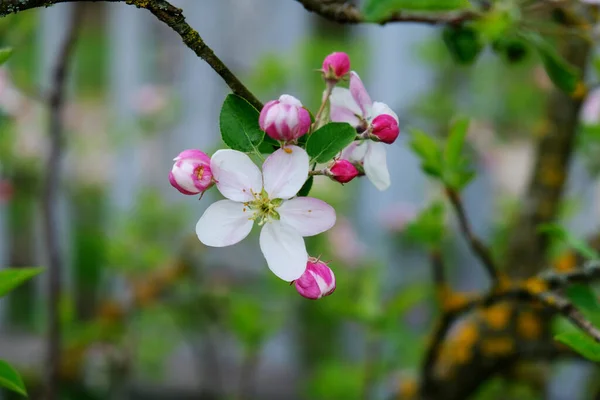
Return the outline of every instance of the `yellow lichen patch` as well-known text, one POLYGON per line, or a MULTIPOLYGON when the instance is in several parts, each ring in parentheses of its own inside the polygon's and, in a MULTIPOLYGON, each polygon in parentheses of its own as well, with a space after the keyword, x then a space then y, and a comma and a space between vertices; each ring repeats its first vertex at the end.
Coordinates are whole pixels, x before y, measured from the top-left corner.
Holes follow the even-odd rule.
POLYGON ((494 357, 505 356, 509 354, 514 351, 514 344, 513 340, 509 337, 499 337, 495 338, 487 338, 482 341, 481 346, 481 350, 484 355, 488 357, 494 357))
POLYGON ((575 99, 582 99, 587 95, 588 91, 587 87, 584 82, 580 81, 579 81, 575 89, 571 94, 571 96, 575 99))
POLYGON ((404 379, 399 383, 398 394, 398 400, 405 400, 416 399, 418 392, 418 387, 417 383, 415 379, 404 379))
POLYGON ((455 310, 463 307, 470 301, 470 297, 467 293, 455 292, 447 288, 446 290, 440 289, 439 295, 440 301, 442 308, 445 312, 451 312, 455 310))
POLYGON ((473 345, 478 341, 479 334, 477 325, 475 321, 466 321, 457 329, 453 336, 449 338, 443 346, 442 353, 446 361, 458 364, 463 364, 469 361, 473 355, 473 345))
POLYGON ((516 329, 519 336, 527 340, 533 340, 537 339, 541 336, 542 332, 542 325, 539 317, 534 313, 530 311, 524 311, 520 313, 517 319, 516 329))
POLYGON ((500 303, 490 307, 486 309, 481 310, 481 315, 484 320, 490 328, 497 330, 504 328, 508 323, 512 310, 508 303, 500 303))
POLYGON ((513 283, 508 275, 504 273, 499 273, 498 275, 498 279, 496 287, 494 292, 499 293, 504 292, 512 288, 513 284, 513 283))
POLYGON ((533 277, 528 279, 523 283, 523 287, 530 293, 535 294, 539 294, 544 292, 548 290, 548 286, 546 282, 542 279, 538 277, 533 277))
POLYGON ((574 252, 570 251, 566 251, 566 252, 560 255, 556 260, 554 264, 554 269, 559 272, 567 272, 571 271, 576 268, 577 262, 577 258, 574 252))

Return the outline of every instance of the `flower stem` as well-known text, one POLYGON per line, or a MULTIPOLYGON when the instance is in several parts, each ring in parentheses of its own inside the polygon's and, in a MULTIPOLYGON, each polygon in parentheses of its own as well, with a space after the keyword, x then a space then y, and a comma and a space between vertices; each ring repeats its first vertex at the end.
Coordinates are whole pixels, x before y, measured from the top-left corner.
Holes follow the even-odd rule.
POLYGON ((331 95, 333 89, 336 83, 331 81, 326 81, 326 88, 323 94, 322 102, 316 116, 315 117, 315 121, 311 130, 314 131, 324 125, 324 121, 322 121, 323 113, 331 95))

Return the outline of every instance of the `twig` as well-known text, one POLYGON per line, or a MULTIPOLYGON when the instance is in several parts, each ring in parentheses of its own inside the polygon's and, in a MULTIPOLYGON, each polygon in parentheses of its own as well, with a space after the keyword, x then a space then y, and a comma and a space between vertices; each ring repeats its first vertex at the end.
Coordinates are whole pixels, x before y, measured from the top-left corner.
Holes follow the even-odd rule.
POLYGON ((336 82, 326 81, 326 88, 323 94, 322 102, 315 117, 315 121, 312 128, 312 132, 323 126, 322 115, 329 100, 333 90, 336 86, 336 82))
POLYGON ((60 173, 63 143, 63 116, 65 97, 65 92, 70 61, 74 49, 82 19, 83 13, 82 4, 75 6, 68 30, 57 56, 56 63, 52 71, 52 86, 48 100, 49 116, 48 132, 50 139, 50 151, 46 167, 46 173, 42 203, 44 230, 49 265, 48 292, 48 321, 49 327, 47 341, 47 365, 46 400, 53 400, 58 398, 58 390, 61 359, 61 336, 59 307, 61 292, 61 272, 63 264, 59 240, 59 232, 56 212, 57 208, 57 197, 61 182, 60 173))
POLYGON ((459 194, 454 190, 450 188, 446 188, 446 192, 449 199, 455 210, 461 229, 469 244, 472 250, 479 258, 481 262, 482 262, 494 284, 498 282, 498 275, 497 268, 493 259, 490 251, 476 235, 472 231, 461 200, 459 194))
MULTIPOLYGON (((256 108, 260 110, 263 105, 228 68, 215 54, 211 48, 207 46, 198 33, 186 21, 182 10, 174 6, 167 1, 163 0, 88 0, 92 1, 117 2, 124 2, 127 4, 146 9, 176 32, 182 38, 183 42, 211 67, 216 72, 217 72, 234 93, 245 99, 256 108)), ((0 3, 0 16, 4 16, 11 13, 15 13, 39 7, 46 7, 60 3, 81 3, 81 0, 2 0, 0 3)))
POLYGON ((593 325, 575 306, 575 305, 568 300, 554 293, 544 292, 536 295, 535 298, 548 308, 554 310, 566 318, 597 342, 600 343, 600 330, 593 325))
POLYGON ((432 275, 435 285, 439 288, 445 285, 446 281, 446 277, 445 274, 443 261, 442 256, 439 250, 437 249, 430 252, 430 262, 432 270, 432 275))
POLYGON ((455 12, 431 14, 401 13, 395 13, 382 20, 376 21, 371 21, 367 20, 357 7, 348 3, 337 3, 320 0, 296 0, 307 10, 315 13, 331 21, 344 24, 355 24, 371 22, 381 24, 381 25, 393 22, 410 22, 430 24, 459 24, 462 22, 476 18, 479 14, 472 10, 468 10, 455 12))

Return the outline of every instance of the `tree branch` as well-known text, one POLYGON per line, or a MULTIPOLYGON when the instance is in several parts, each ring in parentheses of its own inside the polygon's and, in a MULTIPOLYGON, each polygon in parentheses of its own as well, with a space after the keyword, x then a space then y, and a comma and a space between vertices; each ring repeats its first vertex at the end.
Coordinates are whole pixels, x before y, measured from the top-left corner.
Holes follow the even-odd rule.
POLYGON ((462 232, 469 244, 472 250, 478 257, 483 264, 491 279, 496 284, 498 280, 498 275, 497 268, 493 259, 490 251, 483 243, 473 232, 470 225, 459 194, 454 190, 450 188, 446 188, 446 193, 457 215, 462 232))
POLYGON ((476 18, 479 14, 472 10, 444 13, 431 14, 403 13, 397 12, 382 20, 378 21, 368 21, 357 7, 350 3, 327 0, 297 0, 308 12, 313 12, 331 21, 343 24, 377 23, 382 25, 393 22, 409 22, 431 24, 459 24, 464 21, 476 18))
MULTIPOLYGON (((263 105, 216 55, 213 51, 203 40, 197 31, 192 28, 186 21, 182 10, 172 5, 168 1, 162 0, 88 0, 92 1, 121 2, 148 10, 162 22, 167 25, 180 36, 183 42, 212 68, 225 82, 235 94, 245 99, 260 111, 263 105)), ((49 6, 60 3, 81 3, 83 0, 1 0, 0 5, 0 17, 30 9, 49 6)))
POLYGON ((61 334, 59 308, 61 292, 61 275, 63 264, 59 240, 60 233, 58 228, 57 207, 58 191, 61 184, 60 174, 64 134, 63 116, 65 97, 65 92, 70 61, 75 45, 82 19, 82 7, 79 5, 74 8, 69 28, 57 56, 56 63, 52 71, 52 88, 48 99, 49 119, 48 131, 50 139, 50 153, 47 161, 42 206, 45 239, 48 256, 49 269, 48 284, 48 314, 47 365, 46 400, 53 400, 58 398, 58 393, 61 358, 61 334))

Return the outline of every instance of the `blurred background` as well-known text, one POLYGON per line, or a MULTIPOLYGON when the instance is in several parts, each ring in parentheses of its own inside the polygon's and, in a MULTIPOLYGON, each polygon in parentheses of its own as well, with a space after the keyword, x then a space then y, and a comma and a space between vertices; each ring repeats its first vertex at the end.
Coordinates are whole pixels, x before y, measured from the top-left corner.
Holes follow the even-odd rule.
MULTIPOLYGON (((182 44, 179 37, 146 11, 122 4, 87 3, 68 91, 64 179, 60 189, 60 244, 66 260, 60 306, 64 339, 61 399, 387 399, 414 391, 428 335, 437 312, 427 256, 415 218, 428 205, 443 198, 443 191, 424 176, 403 132, 411 125, 443 137, 450 119, 458 113, 472 118, 467 147, 478 175, 462 195, 475 232, 499 250, 507 240, 506 219, 518 206, 532 163, 532 137, 544 130, 546 101, 552 86, 537 57, 528 54, 516 64, 487 50, 472 67, 454 63, 436 27, 413 24, 350 26, 335 25, 305 11, 298 2, 277 0, 173 0, 205 41, 263 102, 289 92, 314 111, 318 107, 324 85, 318 72, 323 58, 334 50, 347 52, 374 100, 386 103, 401 117, 401 138, 387 150, 392 186, 380 193, 364 178, 343 186, 325 179, 316 180, 312 194, 335 206, 339 221, 331 231, 308 240, 309 253, 329 261, 339 283, 333 296, 309 302, 269 272, 260 253, 255 229, 248 240, 227 249, 206 248, 195 237, 194 224, 218 193, 208 192, 201 201, 177 193, 166 179, 174 158, 182 149, 197 148, 210 154, 222 146, 218 126, 219 111, 228 89, 212 69, 182 44)), ((74 6, 61 4, 0 19, 0 46, 14 47, 12 59, 0 70, 0 264, 4 267, 45 265, 40 218, 41 183, 48 146, 46 129, 47 109, 40 96, 49 88, 50 72, 74 6)), ((20 370, 34 399, 44 377, 45 278, 43 274, 0 301, 0 355, 20 370)), ((575 361, 546 365, 551 378, 541 391, 528 384, 491 380, 476 395, 482 399, 588 399, 592 390, 587 378, 598 372, 587 363, 575 361)), ((597 158, 589 145, 573 161, 562 221, 582 238, 596 229, 598 214, 597 158)), ((463 291, 485 288, 486 276, 459 233, 452 213, 446 213, 444 253, 452 286, 463 291)), ((600 110, 590 105, 582 119, 592 126, 600 121, 600 110)))

